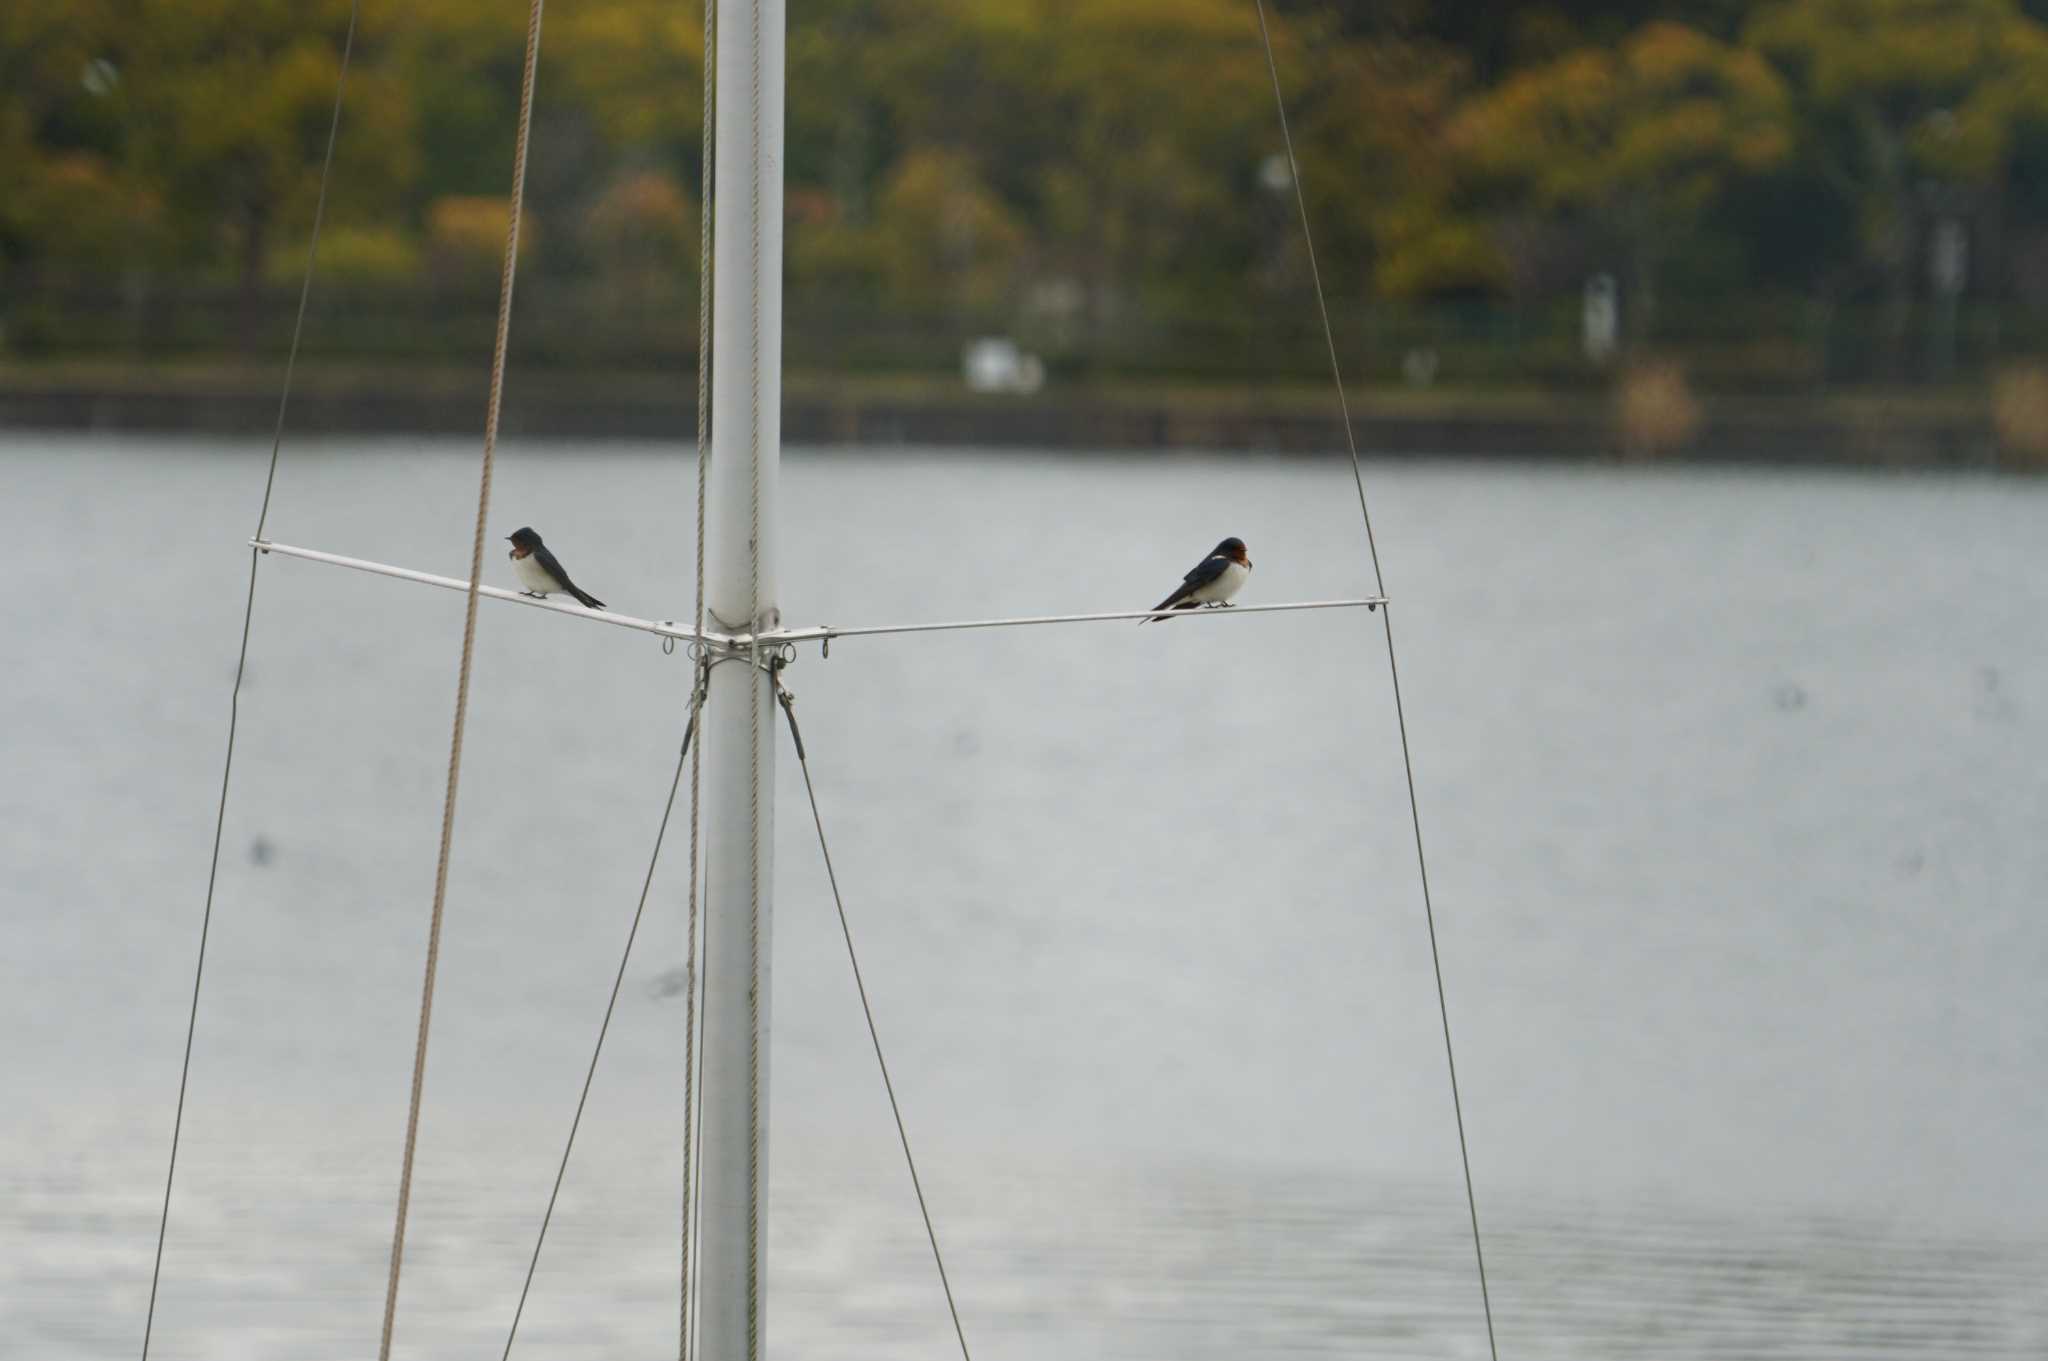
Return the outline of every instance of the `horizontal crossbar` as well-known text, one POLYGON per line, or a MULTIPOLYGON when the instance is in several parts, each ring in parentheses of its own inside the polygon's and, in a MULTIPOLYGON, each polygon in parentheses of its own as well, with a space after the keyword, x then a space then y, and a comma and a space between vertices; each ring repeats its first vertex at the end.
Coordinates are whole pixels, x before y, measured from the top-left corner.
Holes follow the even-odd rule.
MULTIPOLYGON (((908 624, 841 627, 825 626, 772 630, 758 636, 707 631, 701 637, 718 648, 745 651, 757 642, 764 647, 815 642, 825 645, 840 638, 1072 623, 1162 619, 1211 618, 1215 616, 1363 607, 1372 610, 1387 602, 1384 596, 1232 606, 1173 611, 1143 610, 995 618, 908 624)), ((576 618, 639 630, 666 638, 698 642, 700 635, 688 626, 665 620, 651 620, 483 585, 477 593, 490 599, 543 609, 576 618)), ((469 591, 467 581, 270 541, 250 540, 256 550, 457 591, 469 591)))
POLYGON ((1180 610, 1144 610, 998 618, 912 624, 844 627, 823 626, 789 629, 763 635, 764 641, 799 643, 815 641, 827 643, 838 638, 1068 623, 1156 619, 1185 619, 1257 613, 1364 607, 1371 610, 1387 602, 1384 597, 1357 598, 1259 604, 1180 610))
MULTIPOLYGON (((625 615, 607 610, 593 610, 568 600, 543 598, 483 585, 478 589, 479 596, 656 634, 668 638, 694 642, 699 636, 690 626, 625 615)), ((470 582, 285 544, 251 539, 250 544, 259 551, 352 569, 466 593, 470 582)))

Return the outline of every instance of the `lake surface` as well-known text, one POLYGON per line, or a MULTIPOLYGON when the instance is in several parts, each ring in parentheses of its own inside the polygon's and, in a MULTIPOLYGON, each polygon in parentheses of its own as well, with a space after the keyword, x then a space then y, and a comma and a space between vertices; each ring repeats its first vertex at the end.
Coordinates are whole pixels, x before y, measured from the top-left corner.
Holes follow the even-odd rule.
MULTIPOLYGON (((2044 1357, 2048 1334, 2048 482, 1981 478, 1387 462, 1367 468, 1391 595, 1502 1357, 2044 1357)), ((1379 616, 1329 611, 845 641, 791 670, 841 881, 974 1354, 987 1358, 1483 1357, 1486 1352, 1379 616)), ((14 567, 0 606, 0 1036, 0 1356, 50 1361, 130 1355, 141 1334, 263 451, 254 442, 30 436, 0 435, 0 491, 14 567)), ((462 616, 460 595, 274 557, 263 570, 154 1353, 167 1359, 370 1355, 377 1341, 462 616)), ((689 666, 647 636, 485 602, 397 1349, 408 1358, 497 1354, 637 894, 680 734, 689 666)), ((1347 468, 1334 459, 793 450, 786 464, 782 602, 789 622, 862 623, 1146 607, 1226 533, 1251 544, 1250 602, 1365 594, 1373 587, 1347 468)), ((787 1358, 944 1358, 955 1348, 868 1046, 794 767, 784 755, 776 857, 770 1349, 787 1358)), ((592 1359, 673 1351, 681 1108, 683 838, 672 834, 521 1336, 520 1354, 592 1359)), ((492 526, 538 526, 584 586, 626 613, 685 618, 691 601, 693 463, 680 447, 511 443, 500 455, 492 526)), ((288 444, 268 532, 277 540, 463 576, 476 486, 470 443, 398 439, 288 444)))

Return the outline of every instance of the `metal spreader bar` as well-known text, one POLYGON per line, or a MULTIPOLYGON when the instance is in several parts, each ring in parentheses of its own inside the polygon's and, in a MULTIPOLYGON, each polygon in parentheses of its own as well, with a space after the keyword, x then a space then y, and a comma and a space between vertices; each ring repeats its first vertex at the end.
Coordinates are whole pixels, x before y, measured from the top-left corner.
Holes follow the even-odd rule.
POLYGON ((1183 619, 1221 615, 1363 607, 1372 610, 1386 603, 1386 597, 1371 597, 1229 606, 1180 610, 1143 610, 1000 618, 894 625, 840 627, 826 626, 786 629, 762 635, 763 642, 790 643, 818 642, 828 644, 838 638, 1085 622, 1156 619, 1183 619))
MULTIPOLYGON (((833 640, 844 638, 1071 623, 1164 619, 1212 618, 1221 615, 1351 608, 1375 609, 1388 602, 1384 596, 1175 610, 1140 610, 996 618, 874 626, 816 626, 765 631, 757 641, 766 646, 817 642, 828 648, 833 640)), ((490 599, 547 610, 575 618, 635 629, 665 638, 706 642, 719 651, 746 652, 756 640, 752 636, 708 630, 701 636, 685 624, 641 618, 483 585, 478 594, 490 599)), ((250 544, 261 552, 303 559, 456 591, 468 591, 469 582, 381 563, 253 538, 250 544)))
MULTIPOLYGON (((696 642, 698 634, 686 624, 646 619, 600 609, 594 610, 568 600, 545 599, 489 586, 479 586, 478 591, 483 597, 564 614, 570 617, 635 629, 671 639, 696 642)), ((375 562, 252 538, 251 545, 262 552, 327 564, 466 593, 470 582, 375 562)))

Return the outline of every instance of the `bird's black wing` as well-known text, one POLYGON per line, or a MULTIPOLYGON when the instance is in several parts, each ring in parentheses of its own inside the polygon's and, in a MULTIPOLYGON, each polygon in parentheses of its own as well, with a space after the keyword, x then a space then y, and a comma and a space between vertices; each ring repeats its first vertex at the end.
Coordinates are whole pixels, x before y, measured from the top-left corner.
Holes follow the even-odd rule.
POLYGON ((1185 575, 1183 591, 1190 591, 1215 580, 1222 575, 1231 560, 1221 554, 1212 554, 1199 563, 1185 575))
POLYGON ((560 588, 566 591, 571 587, 570 578, 550 549, 542 545, 535 548, 532 555, 542 571, 559 583, 560 588))
POLYGON ((1186 574, 1182 584, 1164 600, 1154 607, 1155 611, 1173 608, 1186 608, 1181 603, 1196 589, 1221 577, 1230 560, 1219 553, 1205 558, 1186 574))
POLYGON ((604 607, 602 602, 574 585, 559 561, 547 547, 543 545, 534 549, 534 555, 541 569, 559 583, 561 589, 575 598, 587 608, 600 609, 604 607))

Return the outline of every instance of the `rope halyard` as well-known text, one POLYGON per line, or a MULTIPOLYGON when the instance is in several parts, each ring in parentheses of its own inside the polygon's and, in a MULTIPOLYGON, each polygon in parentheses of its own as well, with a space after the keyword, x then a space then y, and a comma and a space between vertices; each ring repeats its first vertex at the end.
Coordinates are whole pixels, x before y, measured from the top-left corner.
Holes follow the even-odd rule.
POLYGON ((849 920, 837 881, 809 768, 806 749, 793 711, 794 697, 781 682, 779 665, 775 666, 773 679, 777 698, 785 713, 813 817, 823 860, 862 1008, 934 1259, 964 1361, 972 1360, 908 1137, 907 1131, 889 1072, 851 934, 849 920))
MULTIPOLYGON (((705 539, 708 482, 713 229, 712 199, 715 143, 715 69, 717 0, 702 0, 704 22, 700 172, 700 240, 697 366, 694 630, 700 641, 705 635, 705 539)), ((693 1297, 692 1254, 695 1231, 693 1212, 697 1072, 695 1058, 697 1036, 701 771, 701 749, 692 754, 690 766, 690 830, 685 1027, 685 1047, 678 1359, 687 1361, 692 1350, 691 1311, 693 1297)), ((696 703, 701 706, 708 683, 708 669, 701 673, 696 703)))
POLYGON ((454 718, 407 1121, 379 1351, 380 1361, 389 1361, 403 1260, 405 1237, 456 808, 473 657, 481 572, 506 362, 544 0, 531 0, 516 138, 514 167, 476 514, 454 718))
MULTIPOLYGON (((198 1010, 218 876, 226 807, 231 781, 239 714, 239 695, 245 678, 260 554, 252 545, 237 663, 231 690, 230 717, 202 921, 197 951, 175 1113, 141 1351, 142 1361, 149 1356, 182 1129, 182 1117, 187 1097, 198 1010)), ((333 102, 301 286, 281 389, 266 477, 254 540, 263 540, 280 459, 282 437, 305 320, 324 217, 338 131, 360 9, 360 0, 352 0, 344 35, 333 102)))
POLYGON ((704 670, 700 669, 695 680, 683 740, 657 830, 642 887, 593 1048, 559 1164, 501 1357, 509 1359, 571 1155, 644 913, 686 763, 692 751, 703 695, 704 670))
MULTIPOLYGON (((1468 1142, 1463 1116, 1440 952, 1429 885, 1410 741, 1406 725, 1389 603, 1381 615, 1420 882, 1430 946, 1462 1168, 1490 1356, 1497 1361, 1499 1356, 1492 1313, 1468 1142)), ((1386 590, 1362 476, 1362 467, 1319 265, 1265 6, 1265 0, 1254 0, 1258 23, 1327 350, 1332 378, 1343 422, 1377 593, 1384 598, 1386 590)))
POLYGON ((750 976, 747 989, 750 1033, 748 1050, 750 1089, 749 1113, 748 1200, 746 1291, 747 1295, 748 1361, 760 1361, 760 1215, 761 1135, 760 972, 761 968, 760 893, 761 856, 760 839, 760 708, 759 645, 755 644, 746 693, 750 716, 750 826, 749 849, 752 872, 750 879, 749 946, 750 976))

